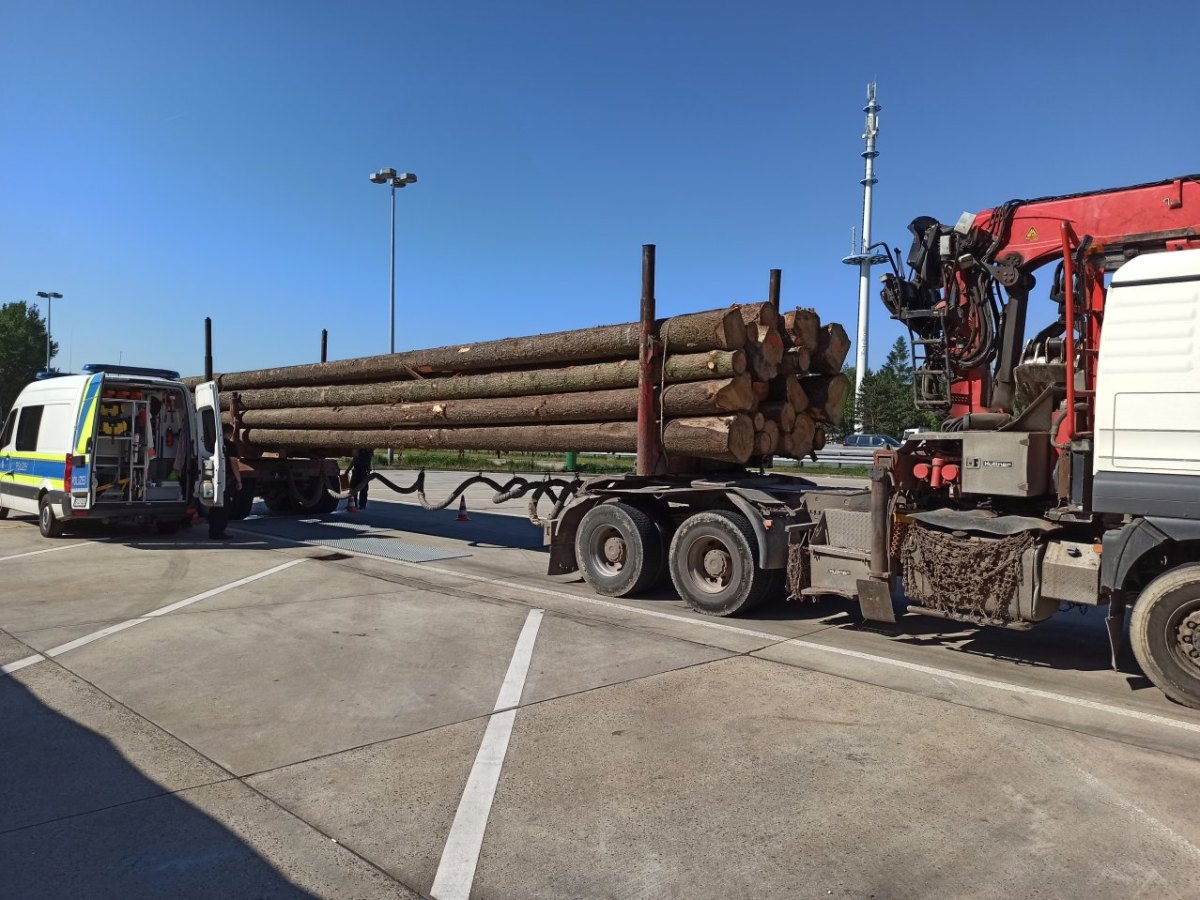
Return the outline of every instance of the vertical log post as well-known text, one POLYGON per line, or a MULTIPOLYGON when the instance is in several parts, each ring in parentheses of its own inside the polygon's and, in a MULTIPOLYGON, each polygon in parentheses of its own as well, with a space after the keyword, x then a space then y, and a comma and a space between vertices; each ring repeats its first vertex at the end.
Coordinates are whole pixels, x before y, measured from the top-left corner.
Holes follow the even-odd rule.
POLYGON ((781 269, 770 269, 768 302, 778 315, 780 311, 780 303, 781 269))
POLYGON ((212 322, 211 317, 206 317, 204 321, 205 343, 204 372, 204 377, 205 381, 211 381, 213 377, 212 336, 212 322))
POLYGON ((658 344, 655 323, 655 244, 643 244, 639 358, 639 397, 637 413, 637 445, 636 474, 640 476, 654 475, 661 470, 663 455, 660 432, 657 370, 658 344))
POLYGON ((328 333, 328 329, 322 329, 321 334, 321 341, 320 362, 323 363, 327 362, 328 333))

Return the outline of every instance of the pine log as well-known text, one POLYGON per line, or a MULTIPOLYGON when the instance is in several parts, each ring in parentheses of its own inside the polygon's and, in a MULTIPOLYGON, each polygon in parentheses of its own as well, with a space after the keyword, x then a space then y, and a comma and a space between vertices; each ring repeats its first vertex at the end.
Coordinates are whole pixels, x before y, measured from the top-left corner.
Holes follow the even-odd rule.
POLYGON ((779 377, 770 383, 769 396, 770 401, 785 401, 791 404, 797 412, 806 409, 809 403, 807 394, 800 381, 796 376, 789 375, 779 377))
POLYGON ((668 421, 665 427, 663 440, 665 449, 670 455, 698 457, 728 462, 744 463, 753 451, 754 431, 749 418, 743 414, 725 417, 681 418, 668 421))
POLYGON ((785 352, 779 366, 779 373, 795 375, 806 374, 810 371, 811 361, 811 355, 809 351, 801 348, 789 348, 785 352))
POLYGON ((761 431, 765 425, 766 419, 762 412, 754 412, 751 416, 753 427, 756 432, 761 431))
MULTIPOLYGON (((266 388, 239 392, 242 409, 258 409, 356 405, 525 396, 550 393, 602 390, 637 386, 638 366, 636 359, 614 362, 522 371, 404 381, 387 381, 368 384, 266 388)), ((666 359, 666 382, 671 383, 693 381, 738 375, 746 370, 745 353, 739 350, 673 356, 666 359)), ((229 409, 230 391, 221 394, 222 408, 229 409)))
POLYGON ((785 349, 784 342, 777 328, 773 327, 760 326, 757 330, 758 343, 762 349, 763 356, 767 363, 777 367, 781 362, 785 349))
POLYGON ((778 366, 769 362, 767 358, 766 348, 759 342, 757 330, 751 326, 748 330, 747 341, 745 347, 748 368, 754 379, 761 381, 770 381, 778 375, 778 366))
POLYGON ((840 373, 850 346, 850 340, 845 330, 840 324, 832 323, 822 328, 819 349, 812 355, 811 366, 812 371, 832 375, 840 373))
MULTIPOLYGON (((337 384, 424 377, 433 374, 502 370, 518 367, 637 357, 640 340, 640 327, 638 322, 554 333, 313 364, 222 374, 217 381, 222 390, 245 390, 250 388, 337 384)), ((689 353, 740 349, 746 342, 746 329, 737 307, 671 317, 658 322, 660 336, 668 353, 689 353)))
POLYGON ((756 402, 760 402, 765 401, 768 397, 772 388, 772 382, 754 380, 751 385, 752 393, 756 402))
POLYGON ((782 431, 786 433, 793 431, 797 414, 794 406, 789 401, 773 401, 762 405, 761 410, 766 418, 777 423, 782 431))
MULTIPOLYGON (((365 429, 416 426, 531 425, 540 422, 571 422, 628 421, 636 419, 638 388, 509 398, 445 400, 407 404, 338 406, 271 409, 250 409, 240 412, 242 426, 250 428, 331 429, 365 429)), ((663 413, 669 417, 708 415, 744 411, 753 404, 748 375, 737 378, 669 385, 663 393, 663 413)))
POLYGON ((763 429, 755 433, 755 455, 762 456, 772 455, 778 451, 780 439, 780 431, 778 425, 772 421, 767 421, 763 429))
POLYGON ((820 342, 821 323, 819 315, 812 309, 798 309, 784 314, 784 332, 790 340, 791 346, 813 352, 817 350, 820 342))
POLYGON ((762 302, 739 304, 744 324, 748 326, 777 326, 779 317, 778 313, 770 303, 762 302))
POLYGON ((682 354, 674 354, 666 358, 664 364, 664 376, 667 383, 703 380, 708 378, 731 377, 747 372, 747 361, 744 349, 730 350, 713 350, 706 353, 682 354))
MULTIPOLYGON (((249 428, 242 437, 247 444, 266 449, 339 451, 362 448, 537 451, 562 452, 577 450, 604 452, 630 452, 636 450, 637 426, 635 422, 591 423, 496 427, 426 429, 277 429, 249 428)), ((753 451, 754 432, 749 418, 744 415, 671 419, 664 428, 664 447, 668 454, 744 463, 753 451)))
POLYGON ((795 424, 790 436, 791 440, 791 452, 797 458, 802 458, 808 455, 812 449, 814 436, 816 429, 816 423, 811 416, 806 413, 797 416, 795 424))
POLYGON ((851 389, 849 378, 844 373, 831 376, 812 377, 804 380, 804 389, 808 396, 811 413, 817 420, 835 425, 840 424, 846 399, 851 389))

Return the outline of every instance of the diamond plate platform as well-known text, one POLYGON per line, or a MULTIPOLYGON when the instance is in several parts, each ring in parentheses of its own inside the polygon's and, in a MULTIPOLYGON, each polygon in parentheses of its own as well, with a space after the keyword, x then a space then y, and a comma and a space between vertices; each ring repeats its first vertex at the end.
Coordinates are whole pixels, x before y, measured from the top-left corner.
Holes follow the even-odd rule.
POLYGON ((365 524, 328 518, 249 517, 236 523, 235 527, 266 536, 273 536, 311 545, 351 551, 406 562, 428 562, 469 556, 469 553, 430 547, 402 540, 365 524))

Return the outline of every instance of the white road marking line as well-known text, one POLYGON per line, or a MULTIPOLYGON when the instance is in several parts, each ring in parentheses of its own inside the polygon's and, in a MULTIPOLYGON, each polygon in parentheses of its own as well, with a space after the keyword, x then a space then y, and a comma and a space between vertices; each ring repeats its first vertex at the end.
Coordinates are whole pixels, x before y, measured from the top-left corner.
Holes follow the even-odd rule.
POLYGON ((299 557, 263 571, 214 588, 193 596, 167 605, 135 618, 111 625, 45 651, 44 653, 22 659, 0 668, 0 675, 5 675, 48 658, 53 658, 102 638, 152 620, 168 613, 253 582, 289 568, 305 561, 308 557, 299 557))
POLYGON ((37 654, 14 661, 11 663, 0 666, 0 675, 6 675, 19 670, 33 664, 43 661, 46 657, 41 654, 37 654))
MULTIPOLYGON (((1025 687, 1007 682, 980 678, 945 669, 905 662, 885 656, 838 648, 801 638, 775 634, 729 625, 725 623, 635 607, 596 597, 587 597, 521 583, 492 578, 421 563, 414 563, 343 549, 348 554, 452 577, 471 582, 479 582, 580 603, 618 610, 648 617, 671 620, 685 625, 710 628, 761 639, 774 643, 790 643, 806 648, 857 658, 882 665, 910 669, 961 682, 972 683, 1086 708, 1096 711, 1194 732, 1200 732, 1200 724, 1076 697, 1071 695, 1025 687)), ((275 539, 304 546, 302 542, 270 534, 275 539)))
POLYGON ((1200 724, 1188 722, 1160 715, 1111 705, 1078 697, 981 677, 843 648, 820 644, 795 637, 785 642, 805 649, 815 650, 918 672, 939 678, 1065 703, 1071 705, 1193 732, 1200 733, 1200 724))
POLYGON ((69 544, 11 555, 10 556, 0 557, 0 562, 26 557, 71 549, 92 544, 97 542, 91 541, 81 541, 73 544, 69 544))
POLYGON ((488 820, 514 724, 516 712, 527 675, 543 611, 533 608, 528 614, 460 802, 431 889, 431 896, 437 900, 467 900, 470 894, 488 820))

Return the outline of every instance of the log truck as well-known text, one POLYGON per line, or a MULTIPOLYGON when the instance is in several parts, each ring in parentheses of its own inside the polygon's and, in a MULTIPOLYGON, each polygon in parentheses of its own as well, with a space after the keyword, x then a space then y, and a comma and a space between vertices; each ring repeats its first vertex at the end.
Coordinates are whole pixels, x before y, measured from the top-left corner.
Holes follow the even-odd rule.
MULTIPOLYGON (((908 611, 989 626, 1026 629, 1068 606, 1108 606, 1107 623, 1114 667, 1128 626, 1133 652, 1149 679, 1175 702, 1200 708, 1200 175, 1146 184, 1003 204, 944 225, 930 216, 914 219, 906 274, 897 250, 881 290, 884 305, 912 334, 915 404, 942 417, 941 430, 913 434, 897 449, 877 452, 869 489, 821 488, 788 476, 747 472, 674 473, 657 440, 653 377, 642 378, 637 475, 591 479, 547 525, 551 574, 577 570, 597 592, 618 597, 646 588, 668 573, 679 594, 697 611, 724 616, 748 610, 785 578, 790 597, 832 594, 858 601, 863 618, 895 622, 895 596, 905 596, 908 611), (1052 322, 1025 341, 1025 326, 1036 271, 1055 263, 1048 298, 1056 312, 1052 322)), ((643 276, 643 368, 651 372, 655 351, 652 266, 643 276)))

